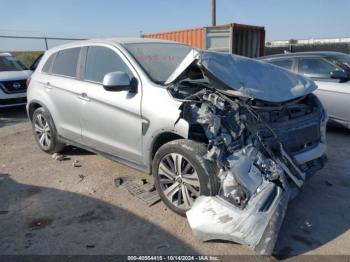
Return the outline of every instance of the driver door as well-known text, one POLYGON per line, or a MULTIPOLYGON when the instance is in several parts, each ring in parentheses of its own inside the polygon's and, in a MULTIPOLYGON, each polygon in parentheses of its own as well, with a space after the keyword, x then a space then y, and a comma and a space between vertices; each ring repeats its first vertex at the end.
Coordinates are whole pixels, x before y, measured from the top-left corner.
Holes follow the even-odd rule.
POLYGON ((141 92, 139 84, 138 92, 134 93, 127 91, 122 91, 114 92, 105 90, 102 84, 103 79, 106 74, 111 72, 120 71, 127 72, 130 78, 135 77, 136 73, 131 70, 128 62, 118 50, 105 46, 90 46, 86 48, 86 56, 83 77, 83 90, 80 96, 81 102, 81 114, 82 136, 83 143, 88 146, 120 158, 136 163, 141 163, 142 122, 141 119, 141 92))

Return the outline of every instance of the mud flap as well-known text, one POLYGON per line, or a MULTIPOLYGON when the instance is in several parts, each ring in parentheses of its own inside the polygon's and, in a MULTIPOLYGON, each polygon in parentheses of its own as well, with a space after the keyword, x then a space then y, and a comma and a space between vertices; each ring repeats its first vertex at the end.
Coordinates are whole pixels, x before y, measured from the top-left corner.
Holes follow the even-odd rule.
POLYGON ((289 191, 284 191, 273 183, 267 182, 255 196, 251 198, 246 207, 242 209, 235 206, 228 201, 219 196, 208 197, 204 196, 199 197, 195 202, 192 208, 187 213, 187 217, 194 234, 202 241, 215 240, 227 240, 243 244, 248 246, 261 254, 268 255, 272 254, 287 208, 289 199, 289 191))

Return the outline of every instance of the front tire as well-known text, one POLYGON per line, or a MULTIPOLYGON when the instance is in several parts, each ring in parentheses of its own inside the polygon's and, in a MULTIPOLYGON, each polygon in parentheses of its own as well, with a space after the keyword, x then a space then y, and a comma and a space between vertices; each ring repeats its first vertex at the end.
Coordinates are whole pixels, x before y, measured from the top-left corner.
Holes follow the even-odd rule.
POLYGON ((58 141, 57 132, 50 114, 45 108, 39 107, 33 112, 32 121, 32 126, 36 142, 37 142, 41 150, 47 153, 53 154, 62 151, 65 145, 58 141))
POLYGON ((217 180, 217 168, 214 162, 206 160, 202 157, 207 153, 207 149, 205 145, 191 140, 182 139, 169 142, 162 146, 157 152, 153 160, 152 171, 155 181, 155 185, 162 200, 169 208, 178 214, 184 216, 193 204, 196 198, 202 195, 209 196, 216 194, 218 185, 217 180))

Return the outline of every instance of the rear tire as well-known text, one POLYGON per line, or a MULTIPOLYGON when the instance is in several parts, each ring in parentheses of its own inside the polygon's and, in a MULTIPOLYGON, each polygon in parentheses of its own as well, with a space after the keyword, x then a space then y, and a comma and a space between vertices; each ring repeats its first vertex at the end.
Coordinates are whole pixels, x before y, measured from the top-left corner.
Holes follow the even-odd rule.
POLYGON ((152 171, 154 178, 156 188, 162 200, 171 210, 180 215, 185 216, 186 212, 191 208, 196 198, 202 195, 208 196, 215 195, 218 189, 217 174, 218 170, 215 163, 204 159, 203 156, 207 153, 207 149, 205 145, 191 140, 179 139, 165 144, 158 150, 153 160, 152 171))
POLYGON ((39 107, 33 112, 32 121, 32 126, 35 139, 39 146, 41 150, 47 153, 51 154, 60 152, 64 149, 65 145, 58 140, 57 132, 54 123, 50 114, 45 108, 39 107))

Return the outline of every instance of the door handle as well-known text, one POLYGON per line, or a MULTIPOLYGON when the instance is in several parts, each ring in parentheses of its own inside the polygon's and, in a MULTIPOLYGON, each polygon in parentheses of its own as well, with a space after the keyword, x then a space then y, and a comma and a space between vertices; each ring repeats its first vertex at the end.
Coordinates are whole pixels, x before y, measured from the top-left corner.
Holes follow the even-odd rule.
POLYGON ((79 99, 89 102, 90 100, 90 99, 86 93, 80 93, 82 94, 78 96, 79 99))

